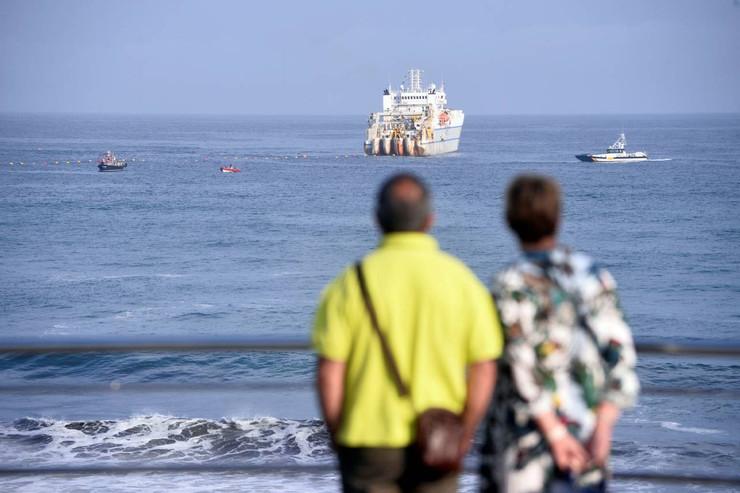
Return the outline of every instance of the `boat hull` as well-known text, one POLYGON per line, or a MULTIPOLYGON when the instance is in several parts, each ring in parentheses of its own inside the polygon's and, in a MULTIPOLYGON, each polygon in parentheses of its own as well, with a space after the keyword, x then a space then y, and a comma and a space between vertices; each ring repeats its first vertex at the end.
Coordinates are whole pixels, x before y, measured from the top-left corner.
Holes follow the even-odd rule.
POLYGON ((447 153, 454 152, 458 150, 462 129, 462 121, 459 125, 436 128, 433 131, 431 139, 423 139, 419 142, 415 153, 420 156, 430 156, 447 153))
POLYGON ((388 156, 392 155, 405 156, 430 156, 447 153, 456 152, 459 147, 460 136, 462 127, 452 129, 435 129, 433 139, 419 141, 415 139, 400 139, 391 141, 391 139, 380 139, 380 146, 374 142, 368 141, 364 143, 364 150, 367 155, 383 155, 388 156))
POLYGON ((401 156, 405 154, 404 149, 403 142, 403 138, 401 137, 397 137, 395 138, 394 138, 392 143, 394 150, 394 154, 401 156))
POLYGON ((405 137, 404 140, 403 144, 404 148, 404 153, 409 156, 414 156, 416 153, 416 141, 410 137, 405 137))
POLYGON ((582 154, 574 156, 581 161, 586 162, 609 163, 619 163, 640 162, 649 160, 647 156, 635 156, 631 157, 627 156, 626 157, 614 156, 603 156, 588 154, 582 154))
POLYGON ((122 171, 126 168, 125 164, 121 166, 114 166, 102 164, 101 163, 98 167, 98 168, 100 172, 113 172, 122 171))
POLYGON ((391 151, 392 147, 391 142, 391 138, 387 137, 385 137, 381 139, 380 144, 381 142, 380 153, 382 155, 391 155, 391 151))

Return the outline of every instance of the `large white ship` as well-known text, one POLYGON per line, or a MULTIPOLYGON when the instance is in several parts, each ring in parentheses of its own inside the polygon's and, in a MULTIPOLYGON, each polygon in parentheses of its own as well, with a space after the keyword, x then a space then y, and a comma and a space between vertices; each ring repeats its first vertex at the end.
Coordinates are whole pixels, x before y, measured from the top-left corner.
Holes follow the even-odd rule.
POLYGON ((412 68, 408 73, 407 79, 396 92, 390 86, 383 92, 383 111, 371 113, 365 138, 364 147, 365 153, 369 155, 393 155, 426 156, 457 151, 465 115, 462 110, 447 109, 447 99, 443 84, 438 87, 432 83, 426 89, 422 89, 421 70, 412 68))

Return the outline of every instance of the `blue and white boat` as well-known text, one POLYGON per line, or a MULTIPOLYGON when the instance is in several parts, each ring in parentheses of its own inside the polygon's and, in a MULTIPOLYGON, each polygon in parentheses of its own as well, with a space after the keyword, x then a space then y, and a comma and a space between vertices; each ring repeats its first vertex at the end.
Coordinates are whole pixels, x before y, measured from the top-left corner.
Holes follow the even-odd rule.
POLYGON ((581 161, 588 162, 605 162, 609 163, 646 161, 648 157, 646 153, 640 151, 636 152, 626 152, 626 141, 625 134, 622 132, 616 142, 607 148, 606 153, 600 154, 581 154, 574 156, 581 161))

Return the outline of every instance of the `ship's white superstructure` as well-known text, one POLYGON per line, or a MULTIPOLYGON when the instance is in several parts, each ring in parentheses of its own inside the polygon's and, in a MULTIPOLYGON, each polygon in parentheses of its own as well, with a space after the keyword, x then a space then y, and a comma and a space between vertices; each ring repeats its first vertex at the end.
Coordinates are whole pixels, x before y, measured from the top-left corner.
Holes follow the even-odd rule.
POLYGON ((371 113, 369 120, 364 143, 365 153, 371 155, 393 155, 426 156, 457 151, 465 115, 462 110, 454 110, 447 108, 447 99, 443 84, 438 87, 431 83, 426 89, 422 89, 421 69, 410 69, 404 84, 396 91, 390 86, 383 92, 383 108, 381 112, 371 113))

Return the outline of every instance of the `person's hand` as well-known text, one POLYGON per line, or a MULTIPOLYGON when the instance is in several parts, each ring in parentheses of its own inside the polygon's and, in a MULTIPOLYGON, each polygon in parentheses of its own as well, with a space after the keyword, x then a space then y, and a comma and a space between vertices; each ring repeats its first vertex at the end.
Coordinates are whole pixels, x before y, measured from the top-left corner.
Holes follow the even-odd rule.
POLYGON ((585 469, 591 458, 580 442, 567 431, 564 426, 560 426, 546 434, 553 458, 558 468, 564 471, 571 471, 577 474, 581 472, 585 469))
POLYGON ((588 453, 577 439, 569 433, 567 429, 553 412, 545 412, 535 417, 537 423, 550 448, 552 455, 557 467, 563 471, 571 471, 577 474, 584 470, 591 459, 588 453))

